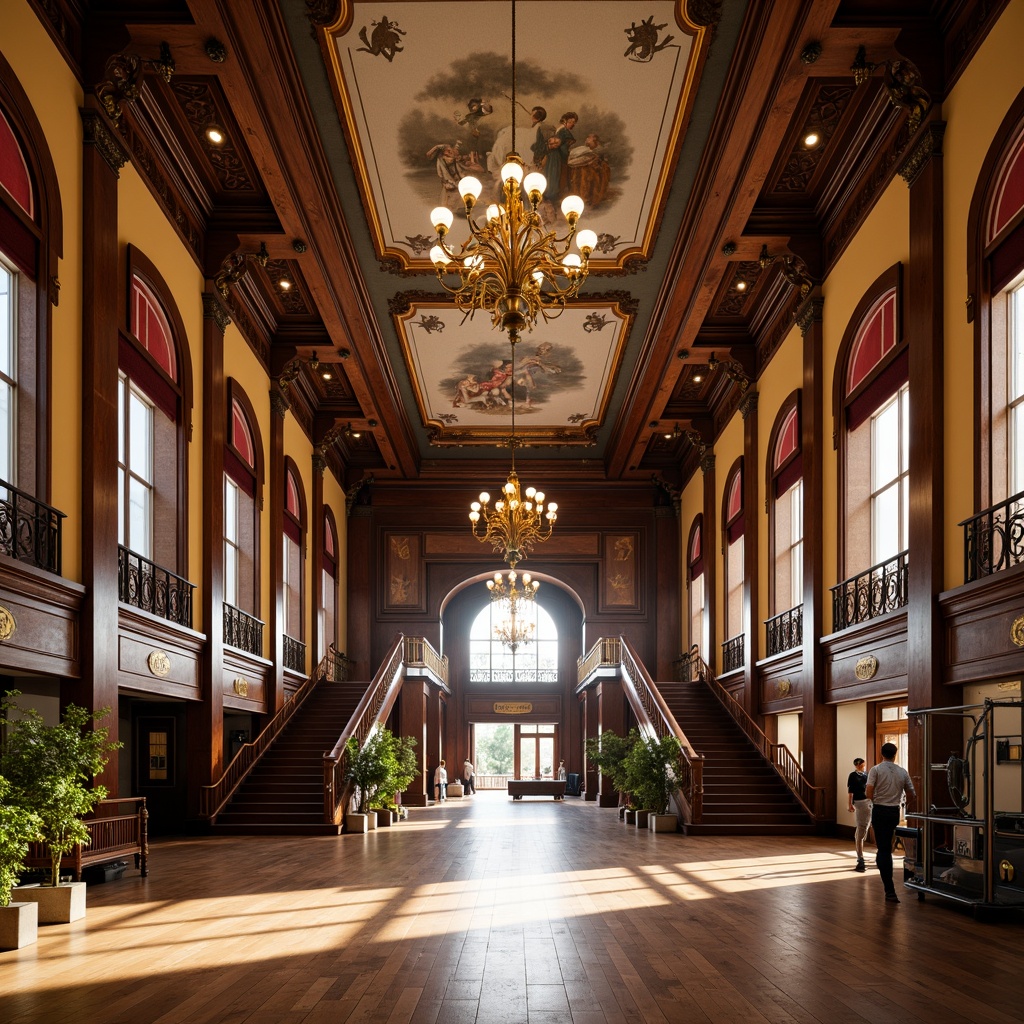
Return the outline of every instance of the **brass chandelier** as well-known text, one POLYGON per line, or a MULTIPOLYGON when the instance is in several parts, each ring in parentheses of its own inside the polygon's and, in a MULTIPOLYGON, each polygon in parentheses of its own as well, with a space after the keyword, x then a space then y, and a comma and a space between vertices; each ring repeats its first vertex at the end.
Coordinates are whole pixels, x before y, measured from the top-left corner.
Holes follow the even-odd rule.
POLYGON ((518 647, 533 640, 536 626, 533 611, 535 594, 539 586, 539 581, 533 580, 528 572, 522 575, 522 590, 517 587, 518 573, 512 568, 505 577, 499 572, 486 582, 491 594, 491 599, 498 613, 498 618, 493 627, 494 638, 515 653, 518 647))
POLYGON ((549 320, 561 314, 568 300, 574 298, 588 275, 589 257, 599 241, 594 230, 575 230, 585 204, 579 196, 567 195, 560 206, 568 224, 568 233, 561 237, 544 226, 538 208, 548 185, 544 175, 536 171, 526 174, 524 162, 516 151, 515 132, 516 100, 516 11, 512 4, 512 150, 501 169, 501 202, 488 205, 484 223, 474 218, 473 211, 484 187, 476 177, 464 176, 457 185, 471 234, 456 253, 445 240, 455 218, 451 209, 440 205, 430 215, 438 240, 429 253, 441 285, 453 297, 458 308, 471 318, 477 310, 488 310, 494 326, 506 331, 514 345, 523 330, 532 330, 539 317, 549 320), (574 238, 580 254, 570 252, 574 238))

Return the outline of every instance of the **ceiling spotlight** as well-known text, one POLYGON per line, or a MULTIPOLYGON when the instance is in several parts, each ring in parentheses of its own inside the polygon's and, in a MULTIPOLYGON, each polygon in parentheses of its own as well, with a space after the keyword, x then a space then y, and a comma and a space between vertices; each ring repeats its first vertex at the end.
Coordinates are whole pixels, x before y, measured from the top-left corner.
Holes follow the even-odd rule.
POLYGON ((820 133, 812 131, 804 136, 803 141, 804 148, 809 149, 814 149, 820 144, 821 140, 820 133))
POLYGON ((326 381, 333 379, 333 375, 332 371, 325 367, 320 374, 321 378, 326 381))
POLYGON ((701 383, 703 380, 703 375, 699 370, 693 375, 692 380, 697 383, 701 383))
POLYGON ((361 438, 361 431, 354 430, 350 421, 344 433, 349 437, 356 439, 361 438))
POLYGON ((226 141, 227 136, 223 129, 215 123, 210 123, 205 129, 205 138, 211 145, 220 146, 226 141))
POLYGON ((292 287, 292 282, 287 278, 282 277, 278 282, 279 288, 283 291, 289 291, 292 287))
POLYGON ((737 279, 735 283, 735 288, 737 291, 742 292, 746 290, 748 286, 746 281, 742 279, 737 279))

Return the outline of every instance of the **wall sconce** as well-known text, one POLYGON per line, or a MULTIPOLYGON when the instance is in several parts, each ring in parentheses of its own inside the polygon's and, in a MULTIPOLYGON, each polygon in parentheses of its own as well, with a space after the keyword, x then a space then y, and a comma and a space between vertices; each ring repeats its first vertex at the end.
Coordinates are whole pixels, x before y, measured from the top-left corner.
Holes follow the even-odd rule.
POLYGON ((669 440, 674 440, 682 436, 682 431, 678 423, 676 423, 672 431, 663 434, 664 439, 669 440))
POLYGON ((346 437, 354 439, 359 439, 362 435, 361 431, 354 429, 350 421, 344 431, 346 437))

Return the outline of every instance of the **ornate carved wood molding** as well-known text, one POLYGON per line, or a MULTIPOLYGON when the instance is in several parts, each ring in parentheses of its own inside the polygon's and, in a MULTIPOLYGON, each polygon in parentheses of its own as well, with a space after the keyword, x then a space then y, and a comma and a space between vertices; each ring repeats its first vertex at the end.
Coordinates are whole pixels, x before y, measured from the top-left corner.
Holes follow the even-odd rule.
POLYGON ((916 146, 898 172, 906 183, 908 187, 912 187, 922 170, 931 159, 942 156, 942 142, 946 125, 943 121, 934 121, 927 125, 916 146))
POLYGON ((118 178, 120 170, 129 160, 129 156, 102 116, 98 111, 81 107, 80 112, 84 130, 84 144, 94 146, 118 178))

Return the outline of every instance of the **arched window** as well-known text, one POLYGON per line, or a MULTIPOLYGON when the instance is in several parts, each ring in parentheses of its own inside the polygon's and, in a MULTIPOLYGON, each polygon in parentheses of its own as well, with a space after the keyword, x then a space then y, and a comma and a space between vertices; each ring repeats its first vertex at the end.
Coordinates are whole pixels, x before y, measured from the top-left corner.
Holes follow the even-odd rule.
POLYGON ((777 417, 769 440, 768 493, 770 560, 770 604, 773 617, 800 608, 803 603, 803 511, 802 480, 803 474, 799 409, 799 392, 794 392, 783 405, 777 417))
POLYGON ((838 419, 834 429, 839 448, 842 480, 840 576, 851 577, 896 556, 907 549, 909 524, 908 347, 901 331, 901 268, 898 264, 884 273, 867 291, 852 316, 838 354, 833 403, 838 419))
POLYGON ((190 362, 184 327, 165 283, 156 268, 137 248, 128 246, 127 322, 119 342, 119 434, 118 457, 119 481, 119 543, 130 552, 178 574, 184 574, 187 563, 187 429, 191 407, 190 362))
POLYGON ((691 528, 687 548, 687 580, 689 595, 688 607, 689 629, 689 643, 691 648, 697 646, 706 657, 704 634, 705 591, 704 584, 704 560, 702 538, 702 515, 697 515, 691 528))
POLYGON ((306 517, 305 499, 298 470, 291 458, 286 458, 284 477, 283 552, 284 627, 285 641, 285 667, 302 673, 305 669, 304 624, 304 576, 303 565, 305 545, 306 517))
POLYGON ((723 671, 727 672, 743 666, 744 660, 743 627, 744 542, 743 474, 742 457, 736 463, 727 478, 724 495, 722 528, 725 545, 724 559, 726 606, 725 634, 728 639, 723 650, 723 671))
MULTIPOLYGON (((44 132, 34 114, 33 107, 9 65, 0 54, 0 501, 18 503, 22 522, 44 522, 44 510, 20 506, 50 499, 50 374, 51 319, 49 307, 57 302, 57 269, 62 250, 63 226, 59 187, 44 132)), ((58 545, 46 544, 41 534, 2 552, 60 573, 58 545)))
POLYGON ((338 552, 337 535, 332 512, 329 508, 325 508, 323 524, 323 543, 321 581, 321 599, 319 613, 321 621, 320 636, 323 648, 318 654, 318 660, 325 655, 329 647, 336 645, 337 639, 338 577, 338 552))
POLYGON ((260 509, 262 502, 263 470, 262 445, 254 412, 243 390, 230 378, 227 383, 229 401, 224 460, 224 565, 225 643, 259 656, 263 655, 262 623, 259 619, 259 593, 260 509))
POLYGON ((470 631, 470 682, 513 684, 558 683, 558 635, 554 620, 538 601, 526 602, 528 620, 534 623, 534 639, 516 648, 515 654, 495 637, 495 628, 500 624, 501 602, 489 601, 475 618, 470 631))

